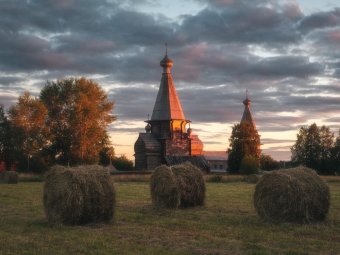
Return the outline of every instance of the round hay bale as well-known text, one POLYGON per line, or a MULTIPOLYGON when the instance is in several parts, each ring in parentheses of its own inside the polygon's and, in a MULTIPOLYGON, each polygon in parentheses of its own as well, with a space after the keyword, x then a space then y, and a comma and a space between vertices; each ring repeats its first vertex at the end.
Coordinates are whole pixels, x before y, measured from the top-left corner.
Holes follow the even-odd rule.
POLYGON ((265 220, 277 222, 287 222, 310 223, 324 220, 326 217, 329 209, 330 201, 330 193, 329 188, 325 182, 311 169, 303 167, 299 167, 297 168, 273 171, 262 176, 256 186, 254 196, 254 205, 258 215, 265 220))
POLYGON ((18 182, 18 173, 15 171, 5 171, 1 173, 0 174, 0 181, 5 184, 17 184, 18 182))
POLYGON ((187 162, 182 164, 172 166, 171 169, 176 178, 180 193, 180 206, 183 207, 198 206, 204 204, 205 196, 205 181, 201 170, 190 163, 187 162))
POLYGON ((109 222, 113 219, 115 206, 115 193, 113 183, 108 173, 103 167, 95 165, 81 166, 72 168, 68 168, 60 166, 56 166, 46 173, 45 180, 43 199, 44 206, 46 215, 49 223, 53 224, 78 225, 83 224, 101 222, 109 222))
POLYGON ((151 176, 150 183, 150 188, 153 205, 157 207, 170 208, 177 208, 180 204, 180 194, 177 183, 176 178, 173 174, 170 168, 165 165, 161 165, 155 169, 151 176))

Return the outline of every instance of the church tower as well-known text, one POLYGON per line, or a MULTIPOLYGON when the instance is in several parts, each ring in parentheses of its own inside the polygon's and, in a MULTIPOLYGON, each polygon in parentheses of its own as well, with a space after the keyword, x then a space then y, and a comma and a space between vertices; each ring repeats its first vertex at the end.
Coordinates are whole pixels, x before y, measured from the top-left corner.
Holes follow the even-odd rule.
POLYGON ((253 127, 254 129, 255 130, 256 130, 256 126, 251 113, 250 108, 251 104, 251 100, 248 97, 248 91, 246 91, 246 98, 243 102, 243 103, 245 107, 242 118, 240 123, 246 123, 253 127))
POLYGON ((152 114, 151 119, 146 121, 145 133, 140 133, 134 147, 135 151, 135 166, 137 170, 151 170, 161 164, 172 164, 181 163, 181 161, 192 161, 192 156, 202 155, 203 148, 203 144, 197 135, 193 135, 190 126, 190 120, 186 119, 172 78, 171 69, 173 65, 173 61, 168 57, 167 50, 164 58, 159 62, 163 70, 159 89, 152 114))
POLYGON ((249 131, 253 134, 249 134, 249 138, 244 141, 245 143, 252 144, 252 146, 256 146, 256 155, 259 159, 261 152, 261 148, 260 150, 261 145, 260 140, 254 119, 253 120, 252 114, 250 110, 251 105, 251 101, 248 97, 248 91, 246 91, 246 98, 243 102, 245 108, 240 123, 242 125, 250 126, 252 131, 249 131))

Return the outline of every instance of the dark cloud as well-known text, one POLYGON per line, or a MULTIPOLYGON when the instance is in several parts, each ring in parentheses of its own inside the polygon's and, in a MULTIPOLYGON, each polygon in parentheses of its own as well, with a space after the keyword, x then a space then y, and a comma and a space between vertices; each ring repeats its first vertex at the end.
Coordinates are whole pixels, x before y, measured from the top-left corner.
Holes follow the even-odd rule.
POLYGON ((331 11, 325 12, 314 13, 308 16, 306 16, 301 20, 299 24, 299 28, 304 31, 310 31, 315 29, 319 29, 337 26, 340 25, 340 8, 335 8, 335 9, 331 11))
POLYGON ((0 76, 0 87, 6 88, 4 87, 12 86, 12 85, 17 83, 23 80, 22 78, 14 76, 0 76))
POLYGON ((150 117, 151 115, 155 100, 157 94, 158 88, 153 88, 149 86, 130 86, 122 88, 111 90, 108 97, 112 98, 116 102, 115 106, 117 113, 117 117, 122 120, 136 119, 141 120, 146 120, 149 113, 150 117))
POLYGON ((14 1, 4 1, 0 10, 0 22, 4 28, 0 30, 0 35, 3 39, 0 43, 0 66, 6 70, 71 70, 76 73, 78 72, 97 73, 109 72, 112 63, 120 62, 127 56, 136 55, 135 50, 142 46, 150 47, 159 43, 158 38, 175 45, 174 25, 168 23, 166 19, 157 20, 152 16, 119 8, 117 3, 106 1, 64 1, 14 1))
POLYGON ((251 64, 249 68, 245 70, 245 73, 250 74, 258 75, 268 77, 295 77, 302 78, 320 74, 324 70, 324 66, 318 63, 311 63, 307 57, 297 56, 282 56, 278 57, 273 57, 261 59, 260 61, 251 64))
POLYGON ((296 22, 300 17, 300 15, 295 16, 284 9, 276 9, 261 5, 251 4, 241 4, 237 1, 229 3, 223 8, 214 9, 206 8, 196 15, 187 17, 183 22, 181 28, 183 33, 187 35, 192 41, 210 41, 216 43, 236 42, 247 43, 256 43, 270 45, 273 43, 284 44, 296 42, 301 38, 295 26, 296 22))

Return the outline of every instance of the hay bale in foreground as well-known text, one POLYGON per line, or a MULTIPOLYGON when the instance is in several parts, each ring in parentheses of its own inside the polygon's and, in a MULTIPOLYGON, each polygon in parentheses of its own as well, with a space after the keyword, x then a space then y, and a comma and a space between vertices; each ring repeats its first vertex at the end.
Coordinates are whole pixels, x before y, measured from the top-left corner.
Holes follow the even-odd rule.
POLYGON ((189 162, 181 164, 172 166, 171 169, 176 177, 180 193, 180 206, 183 207, 199 206, 204 204, 205 198, 205 181, 201 170, 196 167, 189 162))
POLYGON ((311 169, 303 167, 281 170, 276 170, 264 175, 259 181, 256 186, 254 196, 254 206, 259 216, 265 220, 277 222, 287 222, 310 223, 324 220, 326 217, 329 209, 330 201, 330 193, 329 188, 325 182, 311 169))
POLYGON ((173 208, 194 206, 203 205, 205 198, 205 182, 201 170, 189 163, 179 164, 171 167, 171 168, 165 165, 160 166, 155 169, 151 177, 150 186, 151 195, 153 204, 157 207, 173 208))
POLYGON ((0 183, 9 184, 17 184, 18 182, 18 173, 15 171, 5 171, 0 173, 0 183))
POLYGON ((100 222, 109 222, 113 219, 115 206, 115 193, 113 183, 108 173, 103 167, 95 165, 81 166, 72 168, 68 168, 60 166, 56 166, 46 173, 43 198, 44 208, 49 224, 57 224, 76 225, 100 222))
POLYGON ((172 208, 177 208, 180 204, 180 194, 176 178, 170 168, 165 165, 161 165, 155 169, 151 177, 150 182, 150 188, 152 200, 153 204, 157 207, 172 208))

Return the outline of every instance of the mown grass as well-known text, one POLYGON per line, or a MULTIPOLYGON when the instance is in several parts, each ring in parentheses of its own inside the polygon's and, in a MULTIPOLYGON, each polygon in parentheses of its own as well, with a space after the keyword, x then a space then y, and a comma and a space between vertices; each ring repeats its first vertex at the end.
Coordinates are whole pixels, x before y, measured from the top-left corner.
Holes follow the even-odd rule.
MULTIPOLYGON (((220 183, 241 182, 245 181, 245 176, 243 175, 232 175, 222 174, 218 173, 220 174, 210 174, 204 175, 204 178, 206 182, 220 183)), ((113 175, 112 177, 115 182, 150 182, 151 174, 145 174, 141 175, 135 174, 120 174, 118 175, 113 175)), ((340 183, 340 179, 339 177, 339 181, 340 183)))
POLYGON ((117 200, 117 211, 114 223, 108 225, 66 226, 50 227, 45 219, 42 202, 42 191, 43 183, 20 183, 16 185, 0 185, 0 254, 177 254, 340 254, 340 183, 334 182, 330 183, 332 198, 331 209, 327 222, 309 225, 281 224, 276 225, 264 222, 257 217, 252 204, 253 184, 240 183, 207 183, 207 190, 206 205, 198 208, 179 210, 156 210, 151 206, 148 183, 142 182, 116 182, 117 200))

